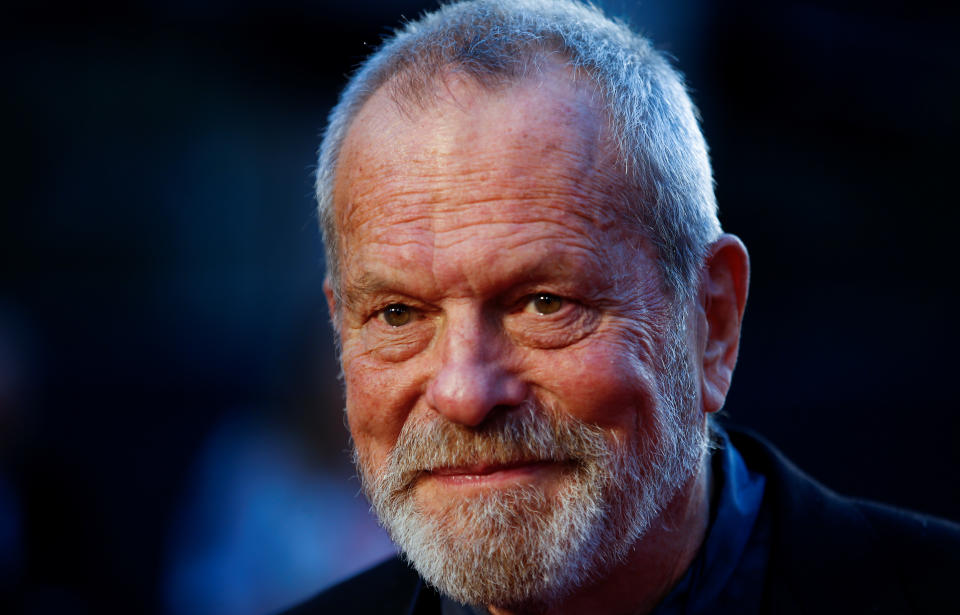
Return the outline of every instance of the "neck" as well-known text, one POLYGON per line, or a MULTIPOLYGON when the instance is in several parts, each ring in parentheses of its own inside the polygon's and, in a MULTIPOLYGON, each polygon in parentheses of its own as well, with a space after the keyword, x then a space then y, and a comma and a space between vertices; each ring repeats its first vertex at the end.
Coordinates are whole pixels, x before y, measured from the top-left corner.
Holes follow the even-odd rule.
MULTIPOLYGON (((632 548, 626 560, 596 582, 578 589, 558 604, 550 606, 541 615, 563 615, 577 613, 607 613, 611 615, 639 615, 651 612, 682 577, 694 559, 704 539, 709 519, 710 481, 709 455, 704 457, 697 472, 685 483, 644 535, 632 548)), ((520 615, 524 610, 512 610, 489 606, 489 611, 494 615, 520 615)))

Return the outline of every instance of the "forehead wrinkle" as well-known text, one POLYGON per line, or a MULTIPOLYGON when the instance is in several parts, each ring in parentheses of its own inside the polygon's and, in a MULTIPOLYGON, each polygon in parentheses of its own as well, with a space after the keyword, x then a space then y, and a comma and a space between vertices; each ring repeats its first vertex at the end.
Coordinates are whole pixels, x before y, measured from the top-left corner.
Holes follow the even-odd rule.
POLYGON ((589 229, 585 229, 582 224, 565 220, 564 217, 553 218, 531 215, 528 219, 520 221, 516 220, 480 220, 443 228, 434 227, 433 240, 433 248, 441 250, 462 246, 466 249, 472 249, 482 254, 492 250, 494 256, 503 255, 509 257, 506 252, 532 245, 543 246, 543 252, 560 252, 559 248, 566 247, 602 252, 602 246, 596 244, 589 229), (527 234, 518 230, 518 224, 537 227, 536 239, 531 240, 527 234))
POLYGON ((481 180, 472 188, 470 179, 456 174, 458 181, 449 180, 450 175, 417 190, 390 190, 388 186, 379 186, 349 203, 341 217, 341 225, 358 234, 369 228, 370 234, 388 243, 399 234, 417 230, 433 230, 439 232, 486 223, 497 225, 500 207, 509 209, 512 204, 523 203, 526 210, 511 218, 511 222, 559 224, 576 233, 592 230, 602 231, 616 225, 618 219, 616 198, 610 194, 610 186, 596 181, 596 174, 585 179, 572 176, 562 185, 557 185, 560 173, 553 175, 551 182, 538 182, 516 179, 496 182, 498 189, 493 191, 481 180), (455 187, 459 192, 456 198, 445 198, 445 189, 455 187), (586 224, 589 229, 577 228, 576 220, 586 224))
MULTIPOLYGON (((523 96, 533 91, 548 113, 517 115, 511 97, 520 92, 522 83, 496 94, 486 92, 476 100, 476 110, 441 102, 414 117, 400 117, 384 108, 376 93, 360 112, 345 145, 340 177, 340 201, 341 259, 364 265, 352 252, 366 243, 399 249, 391 258, 424 267, 420 270, 437 279, 449 258, 436 252, 447 246, 466 246, 484 226, 493 238, 504 234, 497 231, 499 205, 509 214, 502 218, 505 228, 517 222, 557 226, 549 234, 558 247, 572 247, 610 262, 612 253, 641 241, 622 232, 622 201, 628 193, 605 117, 579 97, 553 96, 552 90, 527 83, 523 96), (609 230, 615 230, 619 247, 597 243, 602 235, 609 244, 609 230), (409 257, 397 259, 405 251, 409 257)), ((526 242, 518 238, 515 245, 508 243, 490 249, 509 252, 526 242)), ((481 260, 501 256, 496 253, 481 255, 481 260)))
POLYGON ((539 281, 545 282, 562 279, 569 281, 573 272, 582 272, 582 277, 594 279, 598 269, 595 250, 583 245, 568 245, 561 259, 557 258, 556 246, 541 250, 533 249, 525 250, 523 254, 506 254, 510 251, 532 243, 518 240, 516 246, 497 244, 489 252, 478 255, 475 259, 437 258, 452 246, 431 251, 430 269, 434 295, 450 298, 478 298, 482 300, 493 298, 511 289, 539 281))
POLYGON ((595 160, 597 147, 591 145, 575 148, 564 145, 546 146, 534 151, 528 143, 481 149, 459 148, 429 156, 412 156, 410 152, 394 154, 386 159, 376 156, 371 164, 356 163, 356 173, 346 170, 341 176, 351 188, 350 202, 381 201, 384 195, 397 200, 409 200, 430 203, 443 203, 444 199, 437 196, 451 188, 464 189, 474 185, 480 191, 493 185, 508 191, 544 197, 587 193, 591 189, 603 193, 618 192, 624 182, 614 167, 595 160), (351 182, 354 176, 375 176, 377 181, 351 182), (546 168, 551 172, 551 182, 543 183, 541 175, 546 168), (419 190, 409 188, 411 183, 419 184, 419 190))
MULTIPOLYGON (((540 235, 533 242, 524 233, 516 233, 515 229, 491 242, 471 234, 456 242, 440 244, 423 237, 416 241, 391 243, 400 249, 399 253, 385 252, 376 244, 366 244, 354 257, 361 267, 349 268, 357 275, 344 279, 345 300, 352 305, 364 297, 395 293, 412 296, 426 301, 470 296, 487 297, 528 283, 555 281, 578 272, 578 288, 602 277, 601 271, 610 271, 612 259, 609 251, 583 234, 540 235), (471 241, 489 249, 478 254, 470 254, 471 241), (451 255, 451 250, 459 250, 461 245, 467 256, 451 255), (513 244, 503 242, 515 238, 513 244)), ((497 224, 507 232, 510 223, 497 224)))
POLYGON ((501 223, 499 211, 521 202, 525 208, 519 212, 512 210, 509 223, 554 224, 576 234, 604 231, 617 223, 616 207, 608 202, 615 199, 600 192, 602 186, 589 186, 571 179, 568 185, 556 186, 554 182, 507 181, 517 186, 497 184, 499 189, 493 190, 479 182, 475 189, 469 188, 469 180, 458 183, 449 180, 449 175, 442 180, 431 182, 434 186, 442 185, 439 192, 423 186, 416 190, 402 188, 407 184, 396 182, 400 189, 392 191, 382 185, 361 193, 345 207, 339 223, 349 230, 345 236, 367 234, 375 240, 390 245, 424 231, 442 233, 487 225, 492 228, 501 223), (454 199, 444 198, 443 187, 454 184, 463 192, 454 199))
MULTIPOLYGON (((590 93, 574 86, 573 98, 553 97, 550 101, 549 131, 543 132, 544 118, 526 118, 512 126, 510 118, 504 118, 495 148, 485 147, 481 141, 490 135, 463 118, 470 112, 469 104, 454 105, 440 101, 413 117, 397 117, 394 101, 383 91, 374 94, 359 113, 344 149, 354 164, 346 164, 341 180, 356 173, 361 177, 376 176, 378 181, 349 182, 354 193, 343 221, 351 224, 357 210, 368 209, 370 214, 391 215, 384 206, 368 208, 358 206, 368 199, 373 203, 399 203, 405 201, 436 206, 436 211, 445 211, 444 191, 454 187, 469 193, 472 182, 480 193, 494 180, 503 191, 517 190, 520 197, 549 199, 574 196, 592 206, 569 211, 596 224, 605 218, 608 225, 616 207, 614 195, 623 187, 607 122, 590 93), (552 180, 546 184, 536 181, 546 165, 551 170, 552 180), (386 157, 375 155, 384 142, 389 140, 392 154, 386 157), (408 142, 411 135, 429 133, 430 138, 408 142), (408 190, 409 179, 422 188, 418 191, 408 190), (530 139, 530 131, 536 132, 541 141, 530 139), (597 193, 604 198, 597 202, 597 193)), ((512 115, 517 107, 503 102, 545 87, 544 81, 526 79, 499 91, 484 91, 477 102, 481 113, 493 102, 497 113, 512 115)), ((484 202, 467 197, 461 202, 449 202, 448 208, 484 202)))

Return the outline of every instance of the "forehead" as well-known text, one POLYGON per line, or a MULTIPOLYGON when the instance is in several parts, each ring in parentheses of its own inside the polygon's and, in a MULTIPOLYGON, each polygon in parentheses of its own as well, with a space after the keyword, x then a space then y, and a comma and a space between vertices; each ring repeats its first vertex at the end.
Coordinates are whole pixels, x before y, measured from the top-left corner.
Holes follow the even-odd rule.
POLYGON ((490 245, 502 250, 513 235, 519 249, 534 231, 573 240, 581 235, 585 248, 589 238, 622 227, 618 204, 624 197, 623 181, 605 119, 590 89, 573 83, 558 66, 497 91, 487 90, 465 78, 446 78, 435 100, 412 113, 401 109, 384 88, 375 93, 356 116, 342 148, 335 186, 335 217, 340 236, 341 261, 345 266, 371 246, 409 246, 414 252, 428 234, 430 249, 456 244, 465 239, 490 238, 490 245), (517 224, 524 225, 524 233, 517 233, 517 224))

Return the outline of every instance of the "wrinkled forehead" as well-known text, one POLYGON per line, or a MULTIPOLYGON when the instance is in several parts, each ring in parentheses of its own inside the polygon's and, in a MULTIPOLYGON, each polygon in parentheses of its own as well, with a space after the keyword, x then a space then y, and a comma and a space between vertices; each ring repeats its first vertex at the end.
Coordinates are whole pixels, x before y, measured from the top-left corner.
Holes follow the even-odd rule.
POLYGON ((538 202, 573 209, 570 213, 589 220, 596 229, 623 222, 621 202, 629 199, 609 126, 595 91, 585 82, 571 78, 570 71, 559 64, 545 67, 531 75, 502 87, 492 88, 454 71, 447 73, 429 102, 412 106, 398 99, 396 90, 385 85, 370 97, 353 121, 342 147, 334 191, 335 220, 342 241, 375 224, 382 228, 429 213, 441 213, 460 208, 462 213, 483 211, 483 207, 464 207, 489 198, 492 185, 505 200, 518 199, 538 202))

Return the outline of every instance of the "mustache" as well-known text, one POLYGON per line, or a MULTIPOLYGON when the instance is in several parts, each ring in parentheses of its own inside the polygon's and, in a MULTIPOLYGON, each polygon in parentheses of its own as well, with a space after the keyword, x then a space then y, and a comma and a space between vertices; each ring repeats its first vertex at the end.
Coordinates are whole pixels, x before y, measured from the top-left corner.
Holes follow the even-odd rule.
POLYGON ((555 462, 571 462, 581 465, 604 459, 611 453, 603 430, 541 403, 527 402, 520 408, 497 414, 478 426, 471 427, 455 423, 436 413, 406 421, 388 460, 387 467, 375 480, 374 493, 399 495, 405 491, 423 474, 436 469, 484 464, 511 464, 550 461, 555 462))

